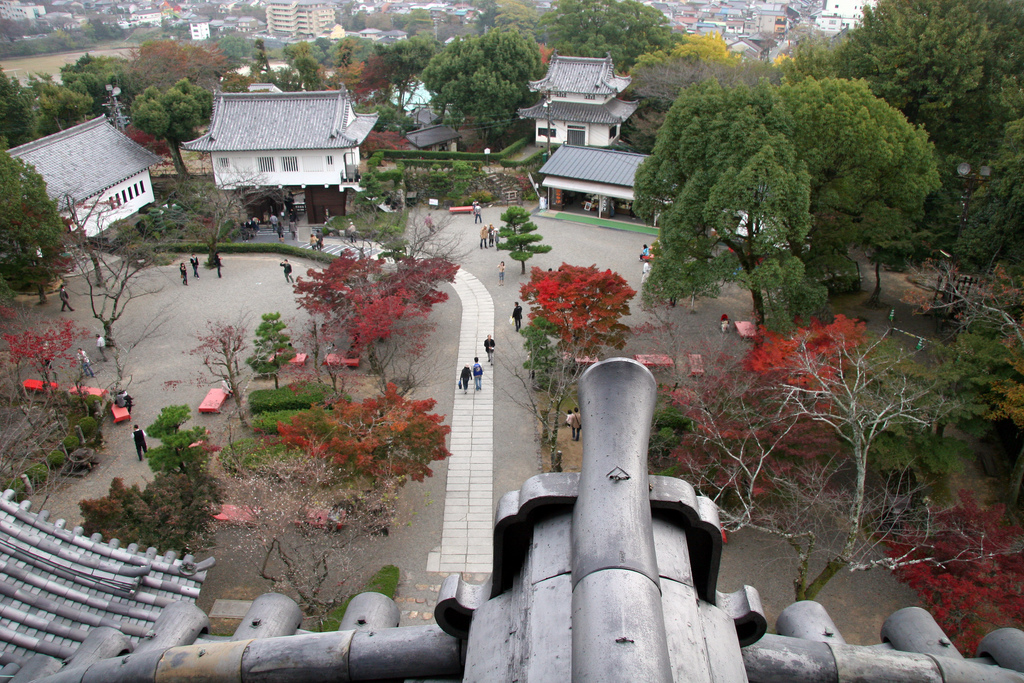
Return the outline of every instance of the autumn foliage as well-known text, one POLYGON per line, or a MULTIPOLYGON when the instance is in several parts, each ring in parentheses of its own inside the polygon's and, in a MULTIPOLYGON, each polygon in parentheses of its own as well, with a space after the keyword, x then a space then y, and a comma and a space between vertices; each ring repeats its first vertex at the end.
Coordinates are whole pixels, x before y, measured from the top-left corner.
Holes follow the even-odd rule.
POLYGON ((279 424, 278 431, 283 442, 301 448, 314 457, 329 459, 349 477, 370 477, 379 480, 409 477, 417 481, 433 475, 428 463, 446 458, 450 455, 445 446, 445 438, 451 428, 442 424, 443 416, 429 412, 437 405, 433 399, 409 400, 400 395, 393 384, 389 384, 383 395, 358 402, 337 402, 330 409, 314 408, 293 417, 291 424, 279 424))
POLYGON ((528 316, 531 321, 540 315, 557 327, 562 344, 578 353, 592 353, 604 346, 620 350, 625 344, 629 329, 620 319, 630 313, 629 301, 636 293, 620 275, 609 270, 599 270, 596 265, 585 267, 563 263, 556 271, 545 271, 536 267, 532 268, 530 281, 521 286, 521 297, 533 307, 528 316))
POLYGON ((73 320, 63 319, 38 329, 30 328, 18 333, 6 333, 1 336, 7 344, 9 361, 16 365, 27 364, 45 381, 52 381, 54 373, 58 367, 72 367, 77 361, 72 347, 81 339, 88 335, 87 331, 79 326, 73 320))
POLYGON ((785 336, 760 328, 759 344, 754 346, 744 361, 745 367, 750 371, 770 375, 793 368, 798 355, 809 355, 823 358, 831 356, 839 349, 850 350, 860 345, 865 339, 866 324, 837 315, 832 323, 826 324, 813 318, 809 326, 799 328, 791 336, 785 336))
POLYGON ((973 655, 981 637, 995 628, 1004 627, 1024 628, 1024 528, 1005 523, 1003 506, 999 505, 986 509, 979 506, 971 493, 962 491, 957 506, 937 514, 930 522, 928 547, 921 548, 920 538, 926 532, 916 527, 909 527, 898 541, 890 544, 889 556, 919 562, 898 567, 895 571, 897 577, 916 591, 943 630, 953 639, 965 656, 973 655))

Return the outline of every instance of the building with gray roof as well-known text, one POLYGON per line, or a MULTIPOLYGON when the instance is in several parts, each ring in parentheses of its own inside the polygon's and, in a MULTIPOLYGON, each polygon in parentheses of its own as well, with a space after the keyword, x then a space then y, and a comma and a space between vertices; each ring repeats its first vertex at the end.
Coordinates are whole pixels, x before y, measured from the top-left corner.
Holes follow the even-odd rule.
POLYGON ((457 140, 461 139, 461 134, 448 126, 437 125, 408 132, 405 136, 413 149, 432 151, 457 151, 457 140))
POLYGON ((530 90, 543 93, 543 100, 536 105, 518 111, 519 117, 536 120, 536 138, 538 142, 566 143, 571 145, 603 147, 614 144, 620 136, 621 126, 637 108, 639 103, 621 100, 615 97, 631 83, 630 77, 616 75, 611 57, 601 58, 567 57, 556 53, 552 55, 545 78, 530 83, 530 90))
POLYGON ((346 211, 346 191, 358 189, 360 154, 359 146, 373 128, 378 115, 356 114, 345 88, 337 91, 221 93, 216 95, 210 127, 206 135, 182 145, 183 149, 210 153, 217 187, 228 189, 247 187, 278 187, 290 192, 305 193, 306 210, 311 223, 323 223, 329 215, 344 215, 346 211))
POLYGON ((160 157, 143 148, 115 128, 103 116, 9 150, 10 154, 30 165, 41 175, 46 183, 48 196, 56 202, 61 213, 88 236, 98 235, 116 221, 131 218, 141 208, 154 200, 149 168, 163 161, 160 157))
POLYGON ((353 597, 337 632, 300 632, 301 612, 292 600, 270 593, 256 599, 232 636, 210 636, 204 614, 183 602, 166 608, 141 642, 110 642, 119 635, 115 628, 94 628, 67 662, 45 656, 8 664, 0 671, 14 682, 77 683, 158 683, 187 680, 208 683, 307 683, 365 681, 651 683, 1024 683, 1024 631, 1004 627, 985 636, 973 657, 961 655, 926 611, 911 607, 893 613, 881 628, 882 643, 869 647, 849 645, 820 604, 802 600, 783 611, 769 635, 757 590, 747 585, 730 594, 718 591, 718 573, 723 544, 717 505, 677 478, 648 475, 647 451, 658 383, 646 368, 631 359, 613 358, 594 364, 579 381, 579 403, 584 419, 582 472, 538 474, 499 500, 493 530, 493 572, 483 584, 468 584, 459 573, 445 579, 434 613, 437 625, 398 627, 401 612, 390 598, 375 592, 353 597))
POLYGON ((628 211, 634 199, 633 185, 636 170, 648 155, 613 150, 561 145, 538 171, 544 178, 541 185, 547 189, 547 205, 554 209, 560 210, 577 200, 597 212, 599 218, 613 216, 618 205, 620 211, 628 211))

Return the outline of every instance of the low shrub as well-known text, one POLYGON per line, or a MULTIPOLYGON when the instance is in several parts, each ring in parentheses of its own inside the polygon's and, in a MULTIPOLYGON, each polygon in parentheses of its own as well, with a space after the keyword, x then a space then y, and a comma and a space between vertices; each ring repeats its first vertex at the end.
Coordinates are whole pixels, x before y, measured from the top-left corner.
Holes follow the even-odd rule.
POLYGON ((47 456, 47 465, 54 470, 60 470, 64 465, 66 461, 66 457, 62 451, 58 450, 53 450, 47 456))
POLYGON ((323 403, 330 390, 328 386, 316 383, 301 383, 290 385, 276 389, 267 389, 255 390, 249 394, 249 403, 250 411, 255 415, 268 412, 292 410, 298 411, 308 409, 313 405, 323 403))
POLYGON ((46 463, 36 463, 27 468, 25 473, 34 486, 38 486, 46 481, 49 475, 49 469, 46 463))
POLYGON ((80 447, 81 443, 77 436, 70 434, 63 440, 64 448, 69 452, 76 450, 80 447))
POLYGON ((91 440, 96 436, 98 428, 98 422, 92 417, 82 417, 78 422, 78 426, 81 428, 86 440, 91 440))
POLYGON ((482 204, 486 204, 495 201, 495 197, 490 191, 486 190, 478 190, 471 195, 471 199, 479 202, 482 204))
POLYGON ((224 470, 230 474, 237 474, 249 470, 256 470, 273 463, 302 455, 300 450, 288 448, 285 444, 268 439, 258 438, 250 438, 235 441, 219 451, 217 457, 224 470))
POLYGON ((13 478, 6 481, 4 485, 4 490, 12 490, 15 494, 14 500, 20 501, 24 498, 25 490, 24 482, 19 478, 13 478))
POLYGON ((293 416, 305 410, 284 410, 263 412, 255 416, 251 421, 252 427, 256 432, 269 435, 276 435, 278 432, 277 428, 279 422, 290 423, 293 416))
MULTIPOLYGON (((218 250, 220 254, 245 253, 273 253, 327 263, 333 261, 335 257, 328 253, 310 250, 291 245, 274 242, 260 243, 256 242, 248 243, 237 243, 231 242, 218 245, 218 250)), ((173 253, 205 253, 207 249, 206 245, 197 243, 182 242, 178 243, 162 243, 156 248, 173 253)))

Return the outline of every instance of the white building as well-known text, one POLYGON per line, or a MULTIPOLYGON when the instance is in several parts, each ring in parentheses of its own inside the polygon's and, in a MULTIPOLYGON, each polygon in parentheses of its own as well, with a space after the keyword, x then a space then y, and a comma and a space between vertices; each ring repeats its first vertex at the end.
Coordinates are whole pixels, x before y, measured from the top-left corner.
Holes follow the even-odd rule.
POLYGON ((134 26, 143 25, 160 25, 163 18, 162 12, 158 10, 140 10, 131 13, 129 21, 130 25, 134 26))
POLYGON ((275 187, 296 193, 304 193, 307 216, 311 223, 324 223, 327 217, 346 214, 346 192, 358 189, 360 154, 359 146, 373 128, 378 115, 355 114, 345 89, 337 91, 309 92, 286 92, 220 93, 216 95, 212 120, 207 134, 181 146, 185 149, 210 153, 216 184, 225 189, 248 187, 275 187))
POLYGON ((864 7, 869 6, 875 7, 875 0, 823 0, 822 10, 815 15, 815 27, 825 33, 834 34, 844 30, 854 30, 863 19, 864 7))
POLYGON ((210 31, 210 22, 197 22, 195 23, 190 23, 191 39, 194 41, 200 41, 209 39, 211 34, 210 31))
POLYGON ((551 57, 547 74, 542 80, 530 82, 530 90, 545 93, 542 102, 532 107, 518 110, 519 117, 536 120, 536 138, 539 143, 565 143, 570 145, 599 147, 611 145, 618 141, 622 125, 636 109, 639 103, 620 100, 615 96, 626 88, 632 80, 628 77, 615 75, 611 57, 599 58, 565 57, 555 53, 551 57))
POLYGON ((10 154, 33 166, 46 182, 47 191, 73 229, 84 229, 87 236, 91 237, 105 231, 113 222, 131 217, 141 208, 154 200, 149 168, 163 160, 118 131, 102 116, 87 122, 9 150, 10 154))
POLYGON ((38 5, 23 4, 14 0, 0 0, 0 19, 16 21, 22 20, 33 21, 46 14, 46 10, 44 6, 38 5))

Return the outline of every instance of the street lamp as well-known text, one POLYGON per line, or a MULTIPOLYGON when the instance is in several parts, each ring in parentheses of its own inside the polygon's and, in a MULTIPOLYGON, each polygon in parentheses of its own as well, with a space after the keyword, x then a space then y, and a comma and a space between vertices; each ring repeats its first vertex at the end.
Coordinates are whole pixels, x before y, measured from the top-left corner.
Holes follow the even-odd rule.
POLYGON ((551 152, 551 126, 550 103, 550 94, 544 103, 543 106, 545 113, 547 125, 546 131, 547 143, 547 150, 545 158, 545 161, 550 158, 551 152))
POLYGON ((122 111, 121 104, 117 97, 122 93, 120 88, 111 84, 107 84, 105 88, 108 94, 109 102, 103 105, 111 110, 111 117, 116 128, 123 133, 125 129, 127 122, 126 118, 122 111))
POLYGON ((966 226, 968 217, 970 201, 975 190, 982 184, 988 181, 991 175, 991 168, 983 165, 975 172, 972 171, 972 166, 968 163, 964 162, 957 165, 957 171, 960 177, 963 178, 965 187, 962 199, 962 207, 957 235, 958 241, 966 226))

